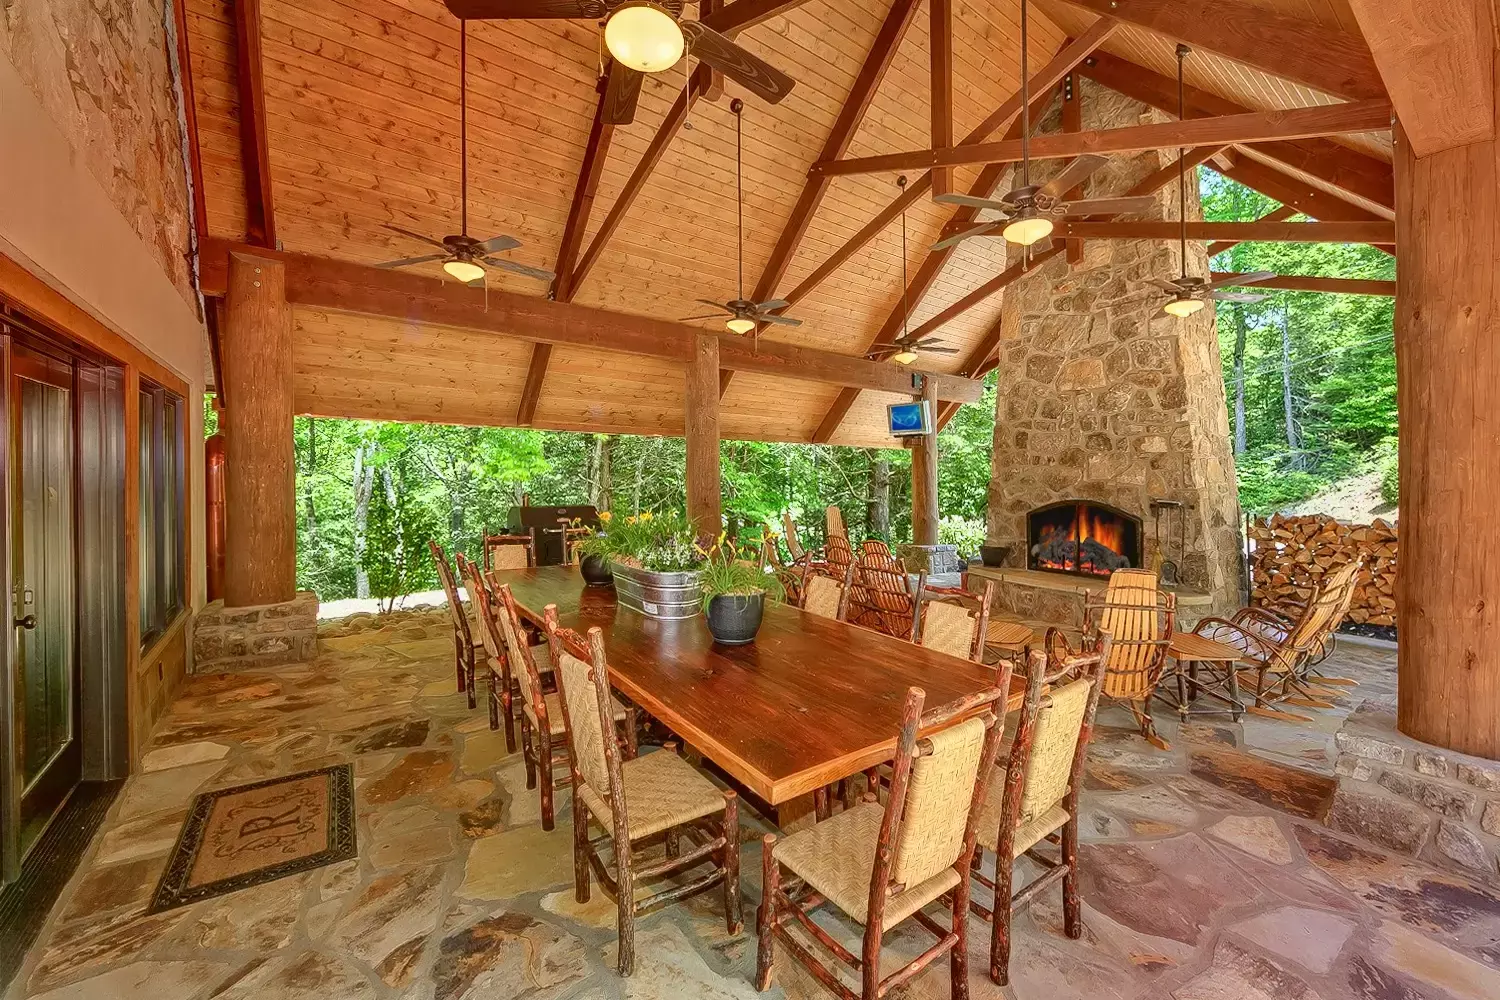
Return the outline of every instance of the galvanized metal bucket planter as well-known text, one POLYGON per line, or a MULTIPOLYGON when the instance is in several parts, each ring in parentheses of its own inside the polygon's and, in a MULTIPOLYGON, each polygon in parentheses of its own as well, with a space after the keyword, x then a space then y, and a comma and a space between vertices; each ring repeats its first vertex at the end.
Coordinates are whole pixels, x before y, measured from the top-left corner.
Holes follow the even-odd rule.
POLYGON ((700 574, 697 570, 684 572, 657 572, 613 562, 612 566, 615 588, 619 605, 647 616, 665 620, 683 620, 695 617, 701 610, 702 595, 700 574))

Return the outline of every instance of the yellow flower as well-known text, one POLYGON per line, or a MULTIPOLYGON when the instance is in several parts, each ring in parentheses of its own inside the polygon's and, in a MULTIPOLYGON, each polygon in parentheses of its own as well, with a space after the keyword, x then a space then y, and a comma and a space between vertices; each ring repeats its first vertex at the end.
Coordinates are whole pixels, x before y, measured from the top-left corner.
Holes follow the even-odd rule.
POLYGON ((626 523, 630 525, 637 523, 637 516, 630 516, 626 518, 626 523))
POLYGON ((606 524, 610 522, 612 518, 612 513, 608 511, 604 511, 599 514, 600 521, 606 524))
POLYGON ((639 517, 642 522, 648 522, 652 519, 653 515, 650 511, 646 511, 641 513, 639 517))

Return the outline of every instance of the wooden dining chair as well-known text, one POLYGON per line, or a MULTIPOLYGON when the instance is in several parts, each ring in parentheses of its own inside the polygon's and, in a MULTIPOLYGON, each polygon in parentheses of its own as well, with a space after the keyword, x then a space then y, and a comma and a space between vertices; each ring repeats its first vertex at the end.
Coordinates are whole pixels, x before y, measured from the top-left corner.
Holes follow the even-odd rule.
POLYGON ((429 550, 447 600, 448 609, 453 630, 457 686, 458 692, 467 694, 469 708, 476 707, 476 697, 473 689, 475 670, 475 649, 481 644, 472 636, 469 615, 460 596, 453 572, 442 547, 429 538, 429 550))
POLYGON ((852 566, 846 569, 844 579, 836 579, 831 572, 811 565, 805 565, 800 584, 802 610, 825 618, 844 620, 847 591, 847 578, 852 566))
POLYGON ((877 1000, 947 953, 954 997, 967 996, 969 873, 974 853, 983 777, 995 769, 1010 673, 1007 665, 997 687, 923 714, 925 694, 919 687, 908 689, 899 727, 890 787, 884 807, 871 792, 856 806, 779 840, 774 834, 763 837, 762 898, 758 913, 757 990, 769 989, 777 940, 827 988, 846 1000, 877 1000), (938 943, 882 979, 880 964, 884 937, 909 917, 936 936, 938 943), (812 913, 826 902, 863 927, 861 955, 856 956, 813 920, 812 913), (860 990, 851 989, 792 932, 793 923, 861 978, 860 990), (923 908, 949 894, 954 898, 950 928, 923 912, 923 908))
POLYGON ((618 741, 603 735, 610 731, 608 670, 601 629, 590 627, 586 640, 570 630, 558 628, 555 606, 547 606, 545 617, 551 654, 558 666, 563 711, 570 743, 576 901, 582 905, 590 900, 590 869, 617 905, 618 950, 617 969, 622 976, 630 976, 634 966, 634 923, 639 914, 722 885, 727 933, 737 936, 743 928, 739 883, 738 799, 734 790, 721 790, 668 747, 642 756, 624 752, 618 741), (635 887, 706 866, 698 875, 639 900, 635 887), (651 864, 636 858, 636 846, 643 840, 665 835, 667 856, 651 864), (614 873, 610 871, 601 851, 612 846, 614 873), (590 838, 591 821, 604 831, 598 838, 590 838), (681 839, 689 840, 690 850, 682 851, 681 839))
POLYGON ((993 910, 973 901, 969 908, 992 924, 990 975, 996 984, 1008 984, 1012 914, 1061 879, 1065 934, 1074 940, 1083 934, 1078 879, 1078 803, 1086 757, 1102 685, 1099 681, 1111 647, 1107 633, 1093 640, 1093 653, 1074 653, 1056 629, 1047 630, 1047 651, 1027 649, 1027 689, 1008 758, 987 772, 978 825, 978 842, 997 857, 994 878, 987 877, 978 863, 971 870, 972 878, 993 892, 993 910), (1018 889, 1014 884, 1014 862, 1024 856, 1038 865, 1044 873, 1018 889), (1035 849, 1045 840, 1057 847, 1056 860, 1035 849))
POLYGON ((486 535, 483 541, 483 562, 485 570, 514 570, 536 566, 536 549, 535 538, 530 534, 506 534, 504 535, 486 535))
POLYGON ((824 560, 826 571, 836 579, 843 579, 846 575, 849 568, 855 561, 855 556, 846 536, 834 535, 828 538, 824 550, 824 560))
POLYGON ((802 561, 807 554, 800 542, 797 526, 789 511, 783 511, 782 520, 789 556, 794 564, 802 561))
POLYGON ((926 572, 919 573, 914 588, 902 560, 875 551, 866 553, 853 565, 846 600, 846 620, 881 633, 913 642, 917 640, 917 620, 916 595, 926 587, 926 572))
POLYGON ((919 594, 918 602, 919 616, 918 640, 921 645, 983 664, 995 584, 993 580, 985 580, 981 591, 926 585, 919 594))
MULTIPOLYGON (((500 606, 495 617, 505 653, 519 686, 522 702, 521 727, 521 748, 525 765, 528 791, 540 787, 541 824, 548 832, 554 828, 554 791, 569 786, 567 716, 559 704, 559 691, 545 692, 538 662, 544 658, 550 671, 556 668, 549 645, 531 647, 523 641, 520 615, 509 584, 502 584, 496 589, 500 606)), ((609 703, 612 720, 622 733, 631 757, 635 753, 633 708, 611 698, 609 703)))
POLYGON ((1166 667, 1170 644, 1175 628, 1175 595, 1159 589, 1157 573, 1144 569, 1121 569, 1113 572, 1103 594, 1085 599, 1085 631, 1108 632, 1113 638, 1103 680, 1103 696, 1127 706, 1146 741, 1166 751, 1171 747, 1157 732, 1151 712, 1151 700, 1166 667))

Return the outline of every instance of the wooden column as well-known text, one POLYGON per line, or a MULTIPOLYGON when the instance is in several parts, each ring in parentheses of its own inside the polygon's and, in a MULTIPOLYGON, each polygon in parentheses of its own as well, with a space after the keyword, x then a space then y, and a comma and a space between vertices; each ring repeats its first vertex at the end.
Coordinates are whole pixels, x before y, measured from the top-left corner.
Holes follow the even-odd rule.
POLYGON ((1500 144, 1494 138, 1417 157, 1403 128, 1396 128, 1396 218, 1399 253, 1395 323, 1400 413, 1400 561, 1397 580, 1399 648, 1398 729, 1425 743, 1500 760, 1500 526, 1496 498, 1500 482, 1500 282, 1500 144))
POLYGON ((687 513, 696 525, 702 538, 716 538, 722 529, 720 476, 719 387, 719 338, 714 335, 701 335, 696 338, 693 354, 686 368, 686 391, 685 416, 687 513))
POLYGON ((938 541, 938 483, 936 425, 938 407, 934 384, 930 379, 925 382, 923 397, 929 409, 932 422, 932 433, 912 439, 912 515, 913 543, 919 545, 936 545, 938 541))
POLYGON ((231 252, 221 349, 228 404, 221 418, 226 440, 226 514, 224 599, 226 606, 241 607, 289 601, 295 596, 296 538, 291 312, 285 298, 285 267, 279 261, 231 252))

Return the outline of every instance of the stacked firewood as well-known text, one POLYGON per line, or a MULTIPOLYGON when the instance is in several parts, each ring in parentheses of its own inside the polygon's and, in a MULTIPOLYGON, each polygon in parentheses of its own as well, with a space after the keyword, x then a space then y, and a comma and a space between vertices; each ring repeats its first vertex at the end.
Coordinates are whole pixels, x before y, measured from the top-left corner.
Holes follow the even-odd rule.
POLYGON ((1368 525, 1347 524, 1323 515, 1289 516, 1279 515, 1252 521, 1248 530, 1251 546, 1252 604, 1271 607, 1306 603, 1326 574, 1362 555, 1364 560, 1357 577, 1357 584, 1347 621, 1376 625, 1394 625, 1396 604, 1394 593, 1397 564, 1397 528, 1379 517, 1368 525))

